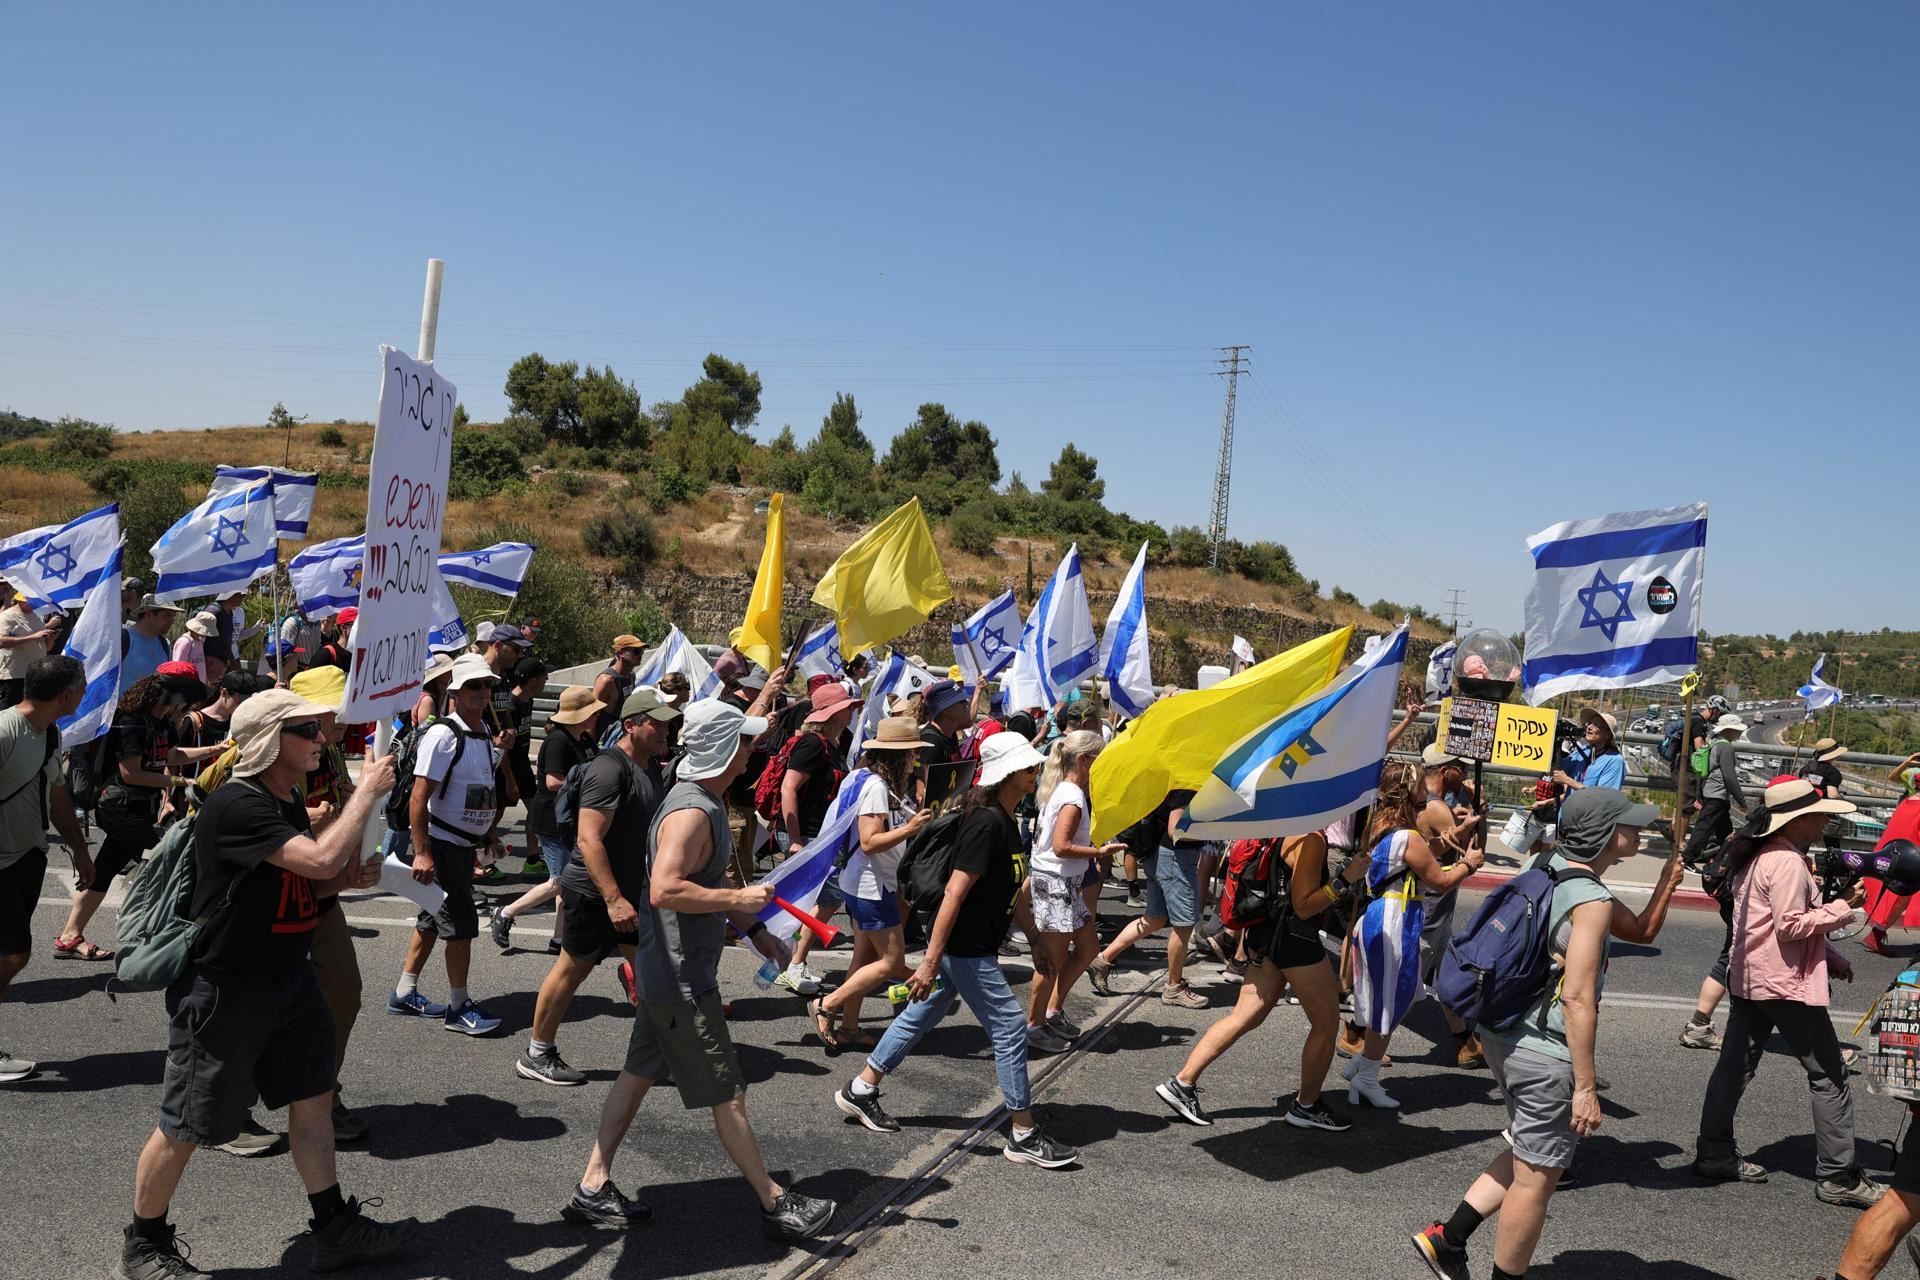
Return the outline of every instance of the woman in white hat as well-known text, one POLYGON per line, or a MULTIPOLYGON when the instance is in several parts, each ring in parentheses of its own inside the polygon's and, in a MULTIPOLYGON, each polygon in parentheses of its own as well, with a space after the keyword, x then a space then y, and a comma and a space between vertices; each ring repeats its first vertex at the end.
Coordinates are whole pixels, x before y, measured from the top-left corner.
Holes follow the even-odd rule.
POLYGON ((1829 976, 1851 982, 1852 965, 1827 942, 1827 935, 1848 925, 1866 893, 1861 882, 1839 901, 1823 902, 1806 853, 1824 832, 1831 816, 1856 811, 1851 802, 1825 797, 1805 779, 1792 779, 1767 787, 1763 804, 1724 851, 1732 897, 1734 938, 1728 987, 1731 1009, 1722 1047, 1703 1102, 1694 1174, 1712 1181, 1765 1182, 1767 1170, 1741 1157, 1734 1139, 1735 1113, 1776 1029, 1808 1076, 1816 1143, 1816 1197, 1825 1203, 1866 1208, 1879 1200, 1886 1187, 1868 1177, 1857 1162, 1848 1072, 1829 1012, 1829 976))
POLYGON ((209 683, 206 641, 218 634, 218 622, 211 613, 202 612, 194 615, 187 620, 185 632, 175 641, 171 654, 171 660, 190 663, 195 667, 197 678, 204 684, 209 683))
POLYGON ((815 1000, 810 1011, 817 1034, 826 1046, 871 1048, 877 1041, 859 1027, 863 998, 884 983, 908 976, 898 891, 898 866, 907 841, 931 821, 933 809, 917 810, 910 798, 919 751, 925 746, 911 717, 888 717, 879 722, 874 737, 863 744, 863 768, 846 778, 842 787, 857 787, 856 814, 858 845, 838 877, 856 940, 845 979, 831 994, 815 1000))
POLYGON ((1097 846, 1091 842, 1090 768, 1106 744, 1097 731, 1077 729, 1055 740, 1048 752, 1036 797, 1040 809, 1027 888, 1037 931, 1027 932, 1036 956, 1044 951, 1052 973, 1037 972, 1030 986, 1028 1036, 1031 1047, 1043 1052, 1062 1052, 1079 1036, 1079 1028, 1067 1019, 1064 1009, 1065 996, 1100 953, 1094 916, 1081 889, 1094 860, 1126 849, 1118 840, 1097 846))
MULTIPOLYGON (((1016 734, 1002 732, 982 742, 977 783, 960 800, 949 875, 935 915, 921 965, 907 979, 913 1001, 892 1023, 858 1075, 835 1094, 835 1106, 874 1132, 899 1132, 900 1126, 879 1104, 879 1087, 885 1077, 901 1067, 917 1043, 954 1008, 953 995, 964 1001, 990 1036, 1003 1102, 1011 1118, 1011 1135, 1003 1154, 1011 1161, 1058 1169, 1078 1160, 1077 1151, 1044 1135, 1033 1115, 1025 1015, 1000 966, 998 953, 1015 918, 1030 937, 1035 927, 1019 890, 1024 877, 1023 843, 1014 812, 1034 790, 1044 757, 1016 734)), ((1046 955, 1035 950, 1036 975, 1047 968, 1046 955)))

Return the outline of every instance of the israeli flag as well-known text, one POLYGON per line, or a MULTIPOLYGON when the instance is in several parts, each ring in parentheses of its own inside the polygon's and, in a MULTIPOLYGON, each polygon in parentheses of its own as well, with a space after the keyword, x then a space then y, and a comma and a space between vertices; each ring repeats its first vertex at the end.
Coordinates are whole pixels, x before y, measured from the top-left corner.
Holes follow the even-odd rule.
POLYGON ((980 608, 962 623, 951 628, 950 633, 956 663, 963 673, 963 683, 969 687, 977 686, 980 681, 994 677, 1014 660, 1021 629, 1021 622, 1014 591, 1009 589, 980 608))
POLYGON ((1110 700, 1131 720, 1140 717, 1156 698, 1149 658, 1144 583, 1148 546, 1144 542, 1126 576, 1102 634, 1099 655, 1100 670, 1108 682, 1110 700))
POLYGON ((1708 505, 1703 502, 1679 507, 1617 514, 1559 523, 1527 539, 1536 569, 1526 608, 1525 655, 1521 678, 1528 701, 1536 706, 1561 693, 1579 690, 1616 689, 1675 682, 1696 668, 1708 505))
POLYGON ((836 679, 844 678, 844 661, 841 654, 837 625, 830 621, 809 632, 794 658, 794 664, 801 676, 829 675, 836 679))
MULTIPOLYGON (((85 670, 86 691, 75 713, 59 722, 62 744, 70 748, 94 741, 110 729, 120 696, 121 652, 121 597, 124 542, 116 538, 115 545, 84 599, 81 616, 62 652, 80 662, 85 670)), ((117 515, 112 521, 117 531, 117 515)))
POLYGON ((474 551, 447 553, 439 557, 440 572, 448 580, 498 595, 512 597, 518 594, 528 572, 536 548, 532 544, 504 542, 474 551))
POLYGON ((1805 701, 1805 719, 1812 719, 1819 710, 1839 703, 1843 697, 1843 691, 1822 679, 1825 655, 1821 654, 1812 669, 1808 683, 1798 689, 1798 695, 1805 701))
MULTIPOLYGON (((757 883, 774 886, 777 897, 810 914, 814 915, 821 889, 841 861, 842 852, 858 847, 857 801, 870 771, 854 770, 843 781, 820 830, 798 855, 788 857, 757 883)), ((785 942, 790 942, 802 926, 797 919, 776 902, 770 902, 757 913, 757 920, 766 925, 769 933, 785 942)))
MULTIPOLYGON (((44 526, 0 541, 0 577, 25 596, 36 611, 72 612, 90 598, 94 588, 116 560, 122 543, 117 504, 110 504, 57 526, 44 526)), ((113 612, 117 627, 119 606, 116 601, 113 612)))
POLYGON ((216 597, 245 589, 252 581, 274 570, 277 554, 273 478, 269 475, 246 487, 210 496, 171 527, 150 549, 156 576, 154 596, 169 603, 196 597, 216 597))
POLYGON ((710 665, 676 625, 658 646, 654 647, 635 675, 636 687, 656 685, 670 672, 679 672, 687 677, 691 691, 690 701, 698 701, 717 696, 722 689, 722 682, 710 665))
POLYGON ((471 635, 449 590, 444 576, 436 569, 428 644, 429 652, 457 654, 466 650, 471 641, 471 635))
POLYGON ((216 467, 216 474, 209 491, 210 497, 248 488, 265 477, 274 481, 274 510, 277 534, 280 539, 298 541, 306 539, 317 487, 317 474, 300 472, 274 467, 230 467, 222 465, 216 467))
POLYGON ((1099 656, 1077 547, 1074 543, 1059 564, 1025 623, 1015 667, 1025 694, 1040 693, 1039 701, 1021 701, 1020 706, 1052 706, 1060 702, 1079 680, 1093 671, 1099 656))
POLYGON ((1454 656, 1457 649, 1457 641, 1450 640, 1431 651, 1427 668, 1425 683, 1426 699, 1428 703, 1435 703, 1452 695, 1452 669, 1454 656))
POLYGON ((1407 648, 1408 624, 1404 623, 1387 639, 1320 690, 1237 742, 1222 758, 1186 810, 1180 834, 1196 840, 1230 840, 1297 835, 1321 829, 1377 798, 1387 738, 1407 648))
POLYGON ((347 607, 357 607, 360 594, 360 574, 364 551, 364 535, 325 541, 306 548, 294 556, 288 567, 295 597, 301 612, 312 621, 328 617, 347 607))
POLYGON ((863 744, 877 734, 880 720, 887 716, 886 703, 890 696, 918 693, 936 680, 931 672, 907 660, 903 654, 896 651, 891 653, 878 674, 868 684, 861 712, 853 727, 852 743, 848 752, 848 764, 857 764, 863 755, 863 744))

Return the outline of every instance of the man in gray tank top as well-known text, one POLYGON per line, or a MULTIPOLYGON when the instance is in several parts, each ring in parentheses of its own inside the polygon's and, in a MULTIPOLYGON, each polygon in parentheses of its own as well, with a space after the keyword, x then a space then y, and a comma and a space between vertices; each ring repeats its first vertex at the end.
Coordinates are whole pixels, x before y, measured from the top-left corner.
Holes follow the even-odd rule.
POLYGON ((624 1068, 609 1093, 584 1176, 561 1213, 566 1220, 587 1225, 625 1227, 650 1221, 651 1210, 621 1194, 610 1179, 610 1166, 648 1089, 670 1073, 687 1109, 711 1108, 722 1143, 761 1202, 763 1231, 775 1241, 800 1241, 825 1231, 838 1208, 834 1201, 807 1197, 777 1184, 768 1174, 744 1107, 746 1087, 724 1017, 716 976, 728 921, 775 965, 785 966, 789 950, 756 916, 774 897, 770 884, 732 888, 725 877, 733 850, 723 795, 744 767, 754 742, 768 730, 765 718, 750 718, 730 704, 707 699, 687 706, 682 723, 679 780, 659 805, 649 839, 648 929, 642 929, 634 969, 639 1000, 624 1068))

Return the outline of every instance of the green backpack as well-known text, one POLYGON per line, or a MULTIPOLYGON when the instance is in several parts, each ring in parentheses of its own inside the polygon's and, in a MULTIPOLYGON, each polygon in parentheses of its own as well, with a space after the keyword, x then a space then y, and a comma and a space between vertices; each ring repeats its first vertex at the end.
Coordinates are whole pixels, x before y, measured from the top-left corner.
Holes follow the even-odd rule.
POLYGON ((1704 779, 1710 775, 1712 768, 1712 745, 1708 744, 1694 749, 1691 754, 1689 762, 1691 770, 1695 776, 1704 779))
MULTIPOLYGON (((198 934, 208 922, 229 906, 242 876, 235 877, 219 900, 198 919, 185 916, 195 890, 194 834, 199 815, 197 810, 171 824, 143 865, 117 916, 115 940, 115 976, 110 985, 137 992, 161 991, 186 972, 198 934)), ((255 785, 246 780, 231 780, 224 785, 255 785)))

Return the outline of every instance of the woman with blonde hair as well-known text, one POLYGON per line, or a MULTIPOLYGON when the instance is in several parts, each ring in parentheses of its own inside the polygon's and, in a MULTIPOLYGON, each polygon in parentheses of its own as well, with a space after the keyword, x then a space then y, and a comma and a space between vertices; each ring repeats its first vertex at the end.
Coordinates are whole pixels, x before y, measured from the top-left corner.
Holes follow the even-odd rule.
POLYGON ((1080 729, 1057 739, 1049 749, 1036 794, 1040 812, 1027 884, 1036 931, 1030 938, 1037 960, 1030 994, 1028 1036, 1030 1047, 1043 1052, 1062 1052, 1081 1032, 1064 1013, 1065 997, 1099 952, 1094 916, 1080 891, 1091 861, 1125 849, 1119 841, 1096 847, 1091 842, 1091 806, 1088 793, 1090 768, 1105 745, 1100 733, 1080 729))
POLYGON ((1352 1058, 1343 1073, 1349 1082, 1349 1103, 1392 1109, 1399 1105, 1380 1085, 1379 1074, 1391 1035, 1422 992, 1421 939, 1426 914, 1422 888, 1439 895, 1454 890, 1483 864, 1483 854, 1471 847, 1451 867, 1443 865, 1417 828, 1427 797, 1427 780, 1422 767, 1412 764, 1387 767, 1368 833, 1373 847, 1366 866, 1366 884, 1372 898, 1356 929, 1353 1010, 1365 1033, 1363 1053, 1352 1058))

